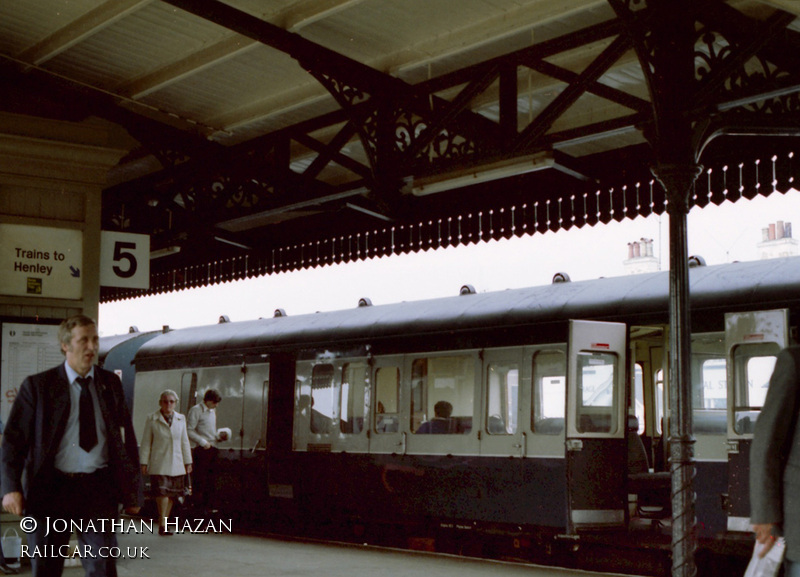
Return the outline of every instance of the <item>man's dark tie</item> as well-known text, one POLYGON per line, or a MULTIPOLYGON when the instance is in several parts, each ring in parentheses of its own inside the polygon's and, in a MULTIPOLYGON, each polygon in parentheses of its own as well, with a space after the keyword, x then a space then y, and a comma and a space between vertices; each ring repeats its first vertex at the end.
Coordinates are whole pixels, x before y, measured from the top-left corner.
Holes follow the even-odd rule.
POLYGON ((79 444, 82 449, 88 452, 98 443, 95 418, 94 406, 89 388, 91 381, 91 377, 77 377, 77 381, 81 387, 79 407, 80 439, 79 444))

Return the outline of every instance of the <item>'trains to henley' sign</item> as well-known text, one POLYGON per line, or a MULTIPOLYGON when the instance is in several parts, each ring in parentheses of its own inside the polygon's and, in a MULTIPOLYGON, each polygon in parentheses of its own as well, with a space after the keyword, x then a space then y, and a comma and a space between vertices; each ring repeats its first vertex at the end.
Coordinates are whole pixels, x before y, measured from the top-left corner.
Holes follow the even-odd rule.
POLYGON ((0 224, 0 294, 22 296, 57 298, 66 299, 80 299, 82 295, 82 231, 78 230, 7 224, 0 224))

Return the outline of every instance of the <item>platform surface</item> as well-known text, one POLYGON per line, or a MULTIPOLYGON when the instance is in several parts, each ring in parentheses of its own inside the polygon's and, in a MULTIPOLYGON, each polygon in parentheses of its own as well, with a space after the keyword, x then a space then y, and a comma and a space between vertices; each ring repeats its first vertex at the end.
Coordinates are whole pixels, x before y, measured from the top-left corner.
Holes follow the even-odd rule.
MULTIPOLYGON (((119 543, 122 553, 144 550, 145 557, 120 560, 118 564, 118 577, 132 577, 142 575, 177 577, 324 577, 351 577, 355 575, 368 575, 372 577, 431 577, 484 577, 488 575, 507 577, 557 577, 616 575, 517 563, 499 562, 455 556, 374 547, 289 541, 273 537, 232 534, 224 531, 199 534, 182 534, 166 537, 146 532, 119 535, 119 543)), ((65 567, 64 576, 69 577, 84 575, 81 566, 65 567)), ((20 575, 30 574, 30 566, 22 565, 20 575)))

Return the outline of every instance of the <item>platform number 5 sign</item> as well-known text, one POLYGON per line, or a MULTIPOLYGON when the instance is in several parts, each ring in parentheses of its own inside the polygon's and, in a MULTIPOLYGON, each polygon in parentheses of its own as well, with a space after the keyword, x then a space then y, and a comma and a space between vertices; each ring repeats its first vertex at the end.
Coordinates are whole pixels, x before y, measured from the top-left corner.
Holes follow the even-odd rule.
POLYGON ((131 288, 149 288, 149 265, 150 239, 148 235, 102 231, 101 236, 100 275, 100 286, 131 288))

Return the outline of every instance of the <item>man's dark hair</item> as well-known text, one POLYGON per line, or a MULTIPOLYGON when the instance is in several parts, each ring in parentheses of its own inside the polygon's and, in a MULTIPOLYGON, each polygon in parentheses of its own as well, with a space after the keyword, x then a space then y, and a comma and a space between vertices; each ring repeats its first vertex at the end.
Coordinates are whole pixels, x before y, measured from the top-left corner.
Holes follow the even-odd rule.
POLYGON ((215 389, 208 389, 205 393, 203 398, 204 402, 209 401, 216 403, 220 402, 222 398, 221 394, 215 389))
POLYGON ((444 401, 438 401, 434 406, 434 412, 437 417, 444 418, 449 418, 452 413, 453 408, 451 403, 444 401))

